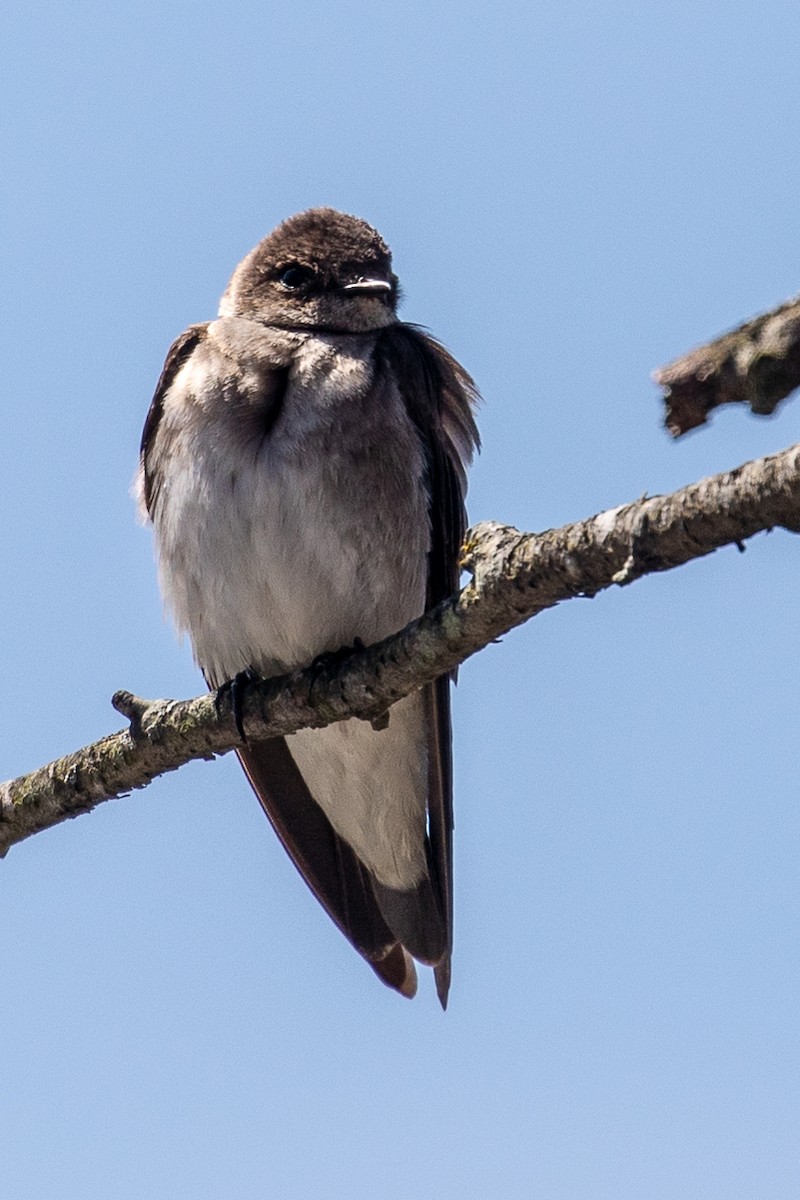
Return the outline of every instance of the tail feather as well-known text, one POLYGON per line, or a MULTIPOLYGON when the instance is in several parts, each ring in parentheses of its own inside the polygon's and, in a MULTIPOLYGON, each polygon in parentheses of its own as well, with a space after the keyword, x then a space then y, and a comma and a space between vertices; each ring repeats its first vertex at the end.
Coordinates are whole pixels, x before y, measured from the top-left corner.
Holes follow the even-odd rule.
POLYGON ((450 945, 449 922, 435 883, 426 875, 414 889, 397 889, 381 884, 344 839, 339 836, 309 790, 284 738, 250 742, 236 753, 265 812, 302 877, 339 928, 385 984, 410 999, 417 991, 417 975, 412 957, 435 968, 437 990, 442 1007, 446 1006, 450 975, 450 945))
POLYGON ((411 999, 416 995, 417 987, 417 976, 413 960, 402 945, 396 944, 382 960, 370 963, 376 973, 383 982, 407 998, 411 999))

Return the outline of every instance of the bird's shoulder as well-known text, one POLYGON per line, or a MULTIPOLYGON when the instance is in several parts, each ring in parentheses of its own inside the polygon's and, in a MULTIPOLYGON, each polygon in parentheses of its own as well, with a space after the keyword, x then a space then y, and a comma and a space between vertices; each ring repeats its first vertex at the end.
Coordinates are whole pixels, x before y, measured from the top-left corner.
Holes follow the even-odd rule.
POLYGON ((234 317, 224 317, 190 326, 172 343, 157 383, 145 422, 140 447, 139 493, 144 514, 152 517, 164 467, 163 460, 179 431, 185 432, 209 422, 216 422, 224 412, 241 418, 242 410, 261 426, 271 423, 280 407, 288 375, 297 347, 290 337, 250 320, 234 317))
POLYGON ((461 488, 465 491, 465 469, 480 444, 474 413, 480 398, 476 385, 467 371, 441 343, 426 331, 413 324, 399 322, 381 331, 377 346, 378 354, 397 379, 411 416, 426 438, 441 438, 457 472, 461 488))
MULTIPOLYGON (((201 399, 204 384, 218 380, 246 385, 254 372, 258 383, 271 372, 283 372, 290 366, 298 351, 298 339, 289 332, 267 326, 255 321, 238 317, 221 317, 214 320, 189 326, 171 345, 155 390, 150 416, 157 416, 171 390, 178 384, 182 391, 196 394, 201 399)), ((149 433, 146 422, 144 437, 149 433)))

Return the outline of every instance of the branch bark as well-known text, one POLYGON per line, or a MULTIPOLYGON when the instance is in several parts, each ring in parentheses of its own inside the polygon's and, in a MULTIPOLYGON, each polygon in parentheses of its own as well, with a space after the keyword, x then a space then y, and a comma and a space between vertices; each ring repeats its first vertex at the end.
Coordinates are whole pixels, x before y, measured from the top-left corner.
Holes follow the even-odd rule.
POLYGON ((745 323, 736 329, 694 350, 653 373, 654 381, 663 388, 666 411, 665 423, 670 433, 676 437, 706 422, 710 410, 727 403, 747 403, 754 414, 767 415, 773 413, 779 403, 800 385, 800 296, 745 323))
MULTIPOLYGON (((378 728, 391 703, 452 669, 492 641, 546 609, 575 596, 591 597, 614 585, 626 585, 647 574, 671 569, 732 543, 740 547, 753 534, 779 526, 800 533, 800 443, 784 451, 690 485, 669 495, 645 498, 555 530, 527 534, 494 522, 483 522, 468 532, 463 564, 473 577, 468 587, 398 633, 326 670, 307 668, 282 677, 245 685, 241 699, 245 730, 250 739, 278 736, 352 717, 373 721, 378 728)), ((130 720, 129 727, 18 779, 0 785, 0 854, 33 834, 149 783, 153 778, 193 760, 227 753, 241 743, 227 690, 190 700, 145 700, 118 691, 111 703, 130 720)))

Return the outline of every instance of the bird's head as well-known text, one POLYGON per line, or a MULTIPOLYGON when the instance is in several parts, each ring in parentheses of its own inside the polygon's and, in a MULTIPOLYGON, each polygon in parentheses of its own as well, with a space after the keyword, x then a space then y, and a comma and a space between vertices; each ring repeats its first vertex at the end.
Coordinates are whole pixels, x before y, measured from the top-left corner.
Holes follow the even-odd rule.
POLYGON ((327 207, 305 211, 286 220, 256 246, 238 266, 220 303, 220 316, 242 316, 274 325, 314 328, 354 333, 378 329, 394 323, 399 296, 398 281, 391 268, 391 253, 379 234, 364 221, 327 207))

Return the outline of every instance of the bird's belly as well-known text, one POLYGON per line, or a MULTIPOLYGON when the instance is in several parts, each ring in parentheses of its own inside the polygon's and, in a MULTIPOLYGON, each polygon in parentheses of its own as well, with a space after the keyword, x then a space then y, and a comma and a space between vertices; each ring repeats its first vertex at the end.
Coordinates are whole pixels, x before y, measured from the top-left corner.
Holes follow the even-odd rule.
POLYGON ((426 499, 420 478, 377 480, 384 494, 376 494, 375 471, 332 472, 311 469, 308 463, 272 461, 265 470, 243 473, 239 462, 228 471, 218 455, 210 471, 195 463, 194 478, 181 497, 173 495, 171 536, 162 539, 163 587, 180 626, 190 633, 196 658, 211 684, 217 686, 248 666, 265 675, 304 665, 318 655, 360 639, 368 644, 397 630, 424 610, 429 533, 426 499))

